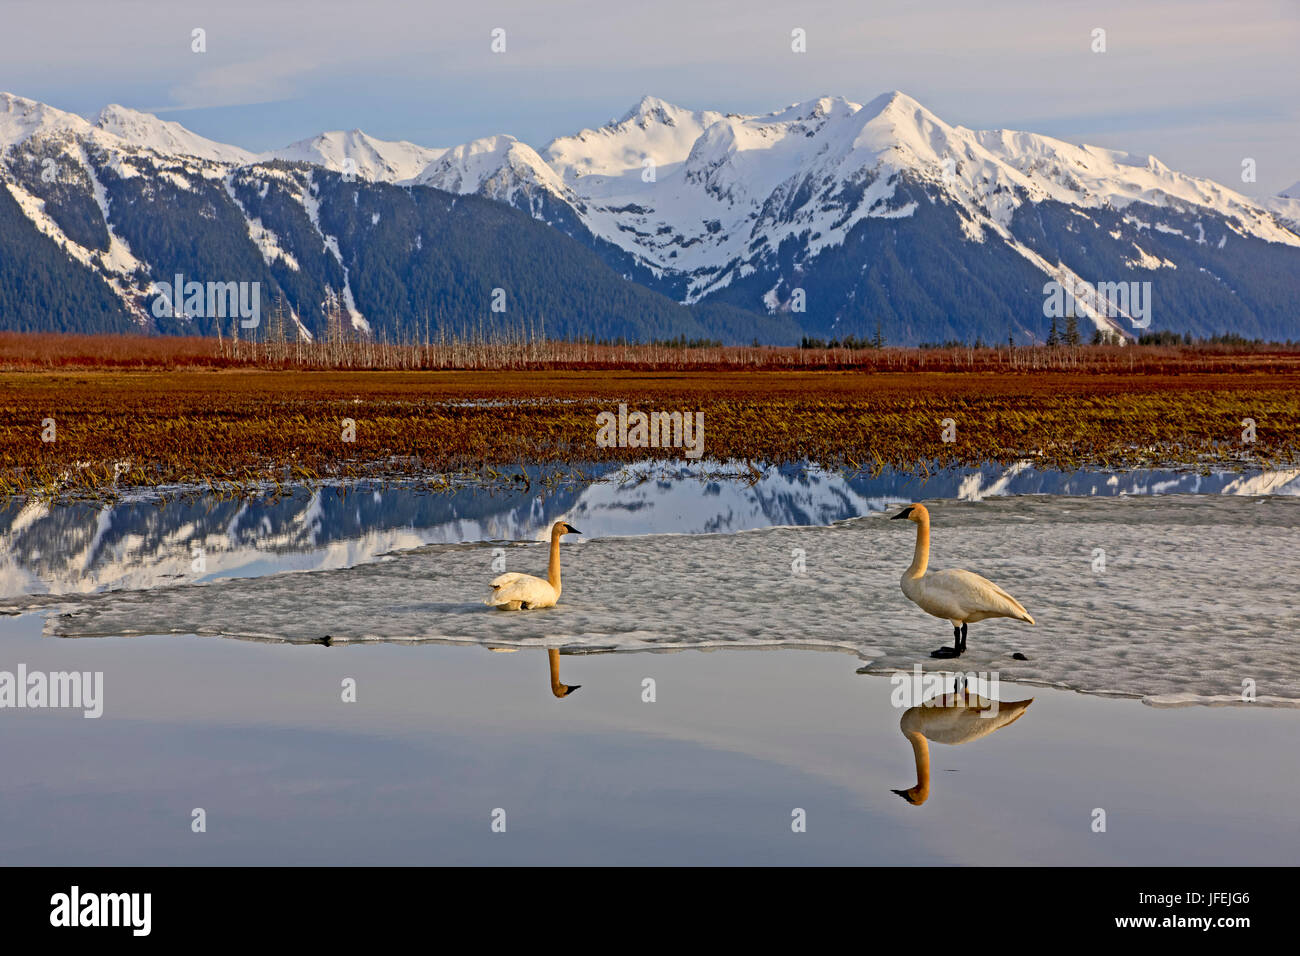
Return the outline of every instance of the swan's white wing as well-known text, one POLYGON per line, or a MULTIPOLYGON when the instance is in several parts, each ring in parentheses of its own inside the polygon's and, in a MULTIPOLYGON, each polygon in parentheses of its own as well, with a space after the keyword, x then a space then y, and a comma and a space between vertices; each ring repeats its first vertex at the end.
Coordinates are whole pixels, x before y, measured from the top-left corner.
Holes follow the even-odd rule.
POLYGON ((1003 589, 980 575, 959 568, 926 574, 922 579, 926 604, 921 605, 929 612, 953 620, 977 620, 989 617, 1002 616, 1015 618, 1033 623, 1033 619, 1022 605, 1003 589))
POLYGON ((548 581, 532 576, 519 573, 508 573, 500 576, 492 581, 493 594, 484 602, 491 605, 503 605, 518 602, 533 607, 553 606, 556 602, 557 596, 555 591, 548 581))

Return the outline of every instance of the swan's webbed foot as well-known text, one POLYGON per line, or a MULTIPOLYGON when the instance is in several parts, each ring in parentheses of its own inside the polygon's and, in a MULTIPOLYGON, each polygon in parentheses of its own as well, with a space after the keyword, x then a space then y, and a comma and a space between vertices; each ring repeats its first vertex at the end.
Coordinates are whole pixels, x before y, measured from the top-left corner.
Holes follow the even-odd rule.
POLYGON ((944 646, 930 653, 932 658, 954 658, 960 656, 962 652, 959 648, 944 646))

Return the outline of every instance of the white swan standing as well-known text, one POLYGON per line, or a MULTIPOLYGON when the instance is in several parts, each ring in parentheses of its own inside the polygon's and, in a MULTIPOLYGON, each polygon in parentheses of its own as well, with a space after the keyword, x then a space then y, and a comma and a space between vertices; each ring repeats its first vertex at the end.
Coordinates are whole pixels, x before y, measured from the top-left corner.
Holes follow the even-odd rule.
POLYGON ((913 561, 901 578, 900 585, 905 596, 928 614, 951 621, 954 629, 954 644, 952 648, 944 647, 932 652, 932 657, 946 658, 960 656, 966 649, 967 624, 989 618, 1006 617, 1034 624, 1034 619, 1019 602, 1004 590, 982 576, 963 570, 947 570, 928 573, 930 523, 928 511, 923 505, 916 504, 906 508, 890 520, 906 519, 918 524, 913 561))
POLYGON ((930 787, 930 760, 928 740, 949 745, 958 745, 978 739, 1012 723, 1022 715, 1033 699, 1005 702, 991 701, 967 690, 944 695, 908 709, 900 719, 900 730, 913 746, 918 783, 910 789, 892 791, 914 805, 921 805, 928 799, 930 787))
POLYGON ((566 533, 582 534, 563 521, 557 521, 551 529, 550 548, 547 579, 511 571, 501 575, 491 581, 492 594, 483 602, 503 610, 535 609, 555 606, 561 594, 561 581, 559 547, 561 536, 566 533))

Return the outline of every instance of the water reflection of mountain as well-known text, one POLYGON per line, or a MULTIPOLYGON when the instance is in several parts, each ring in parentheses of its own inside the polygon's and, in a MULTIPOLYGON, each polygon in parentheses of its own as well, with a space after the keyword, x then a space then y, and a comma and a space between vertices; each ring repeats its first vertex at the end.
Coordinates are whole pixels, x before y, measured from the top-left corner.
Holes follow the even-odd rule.
POLYGON ((1038 469, 1025 461, 1008 466, 987 466, 977 469, 944 470, 925 477, 900 475, 888 469, 877 478, 850 478, 847 484, 864 497, 880 500, 910 497, 917 500, 928 499, 978 500, 985 497, 1038 494, 1097 497, 1160 494, 1300 495, 1300 469, 1271 472, 1242 472, 1217 471, 1207 474, 1167 469, 1158 469, 1112 473, 1087 470, 1068 472, 1038 469))
MULTIPOLYGON (((77 502, 53 507, 12 502, 0 508, 0 595, 135 589, 209 578, 340 567, 366 562, 392 551, 434 543, 536 539, 558 517, 568 517, 589 536, 659 533, 718 533, 781 525, 825 524, 888 508, 897 501, 939 498, 973 500, 989 496, 1029 494, 1108 496, 1127 494, 1300 494, 1300 471, 1249 474, 1152 471, 1118 474, 1040 471, 1027 464, 938 472, 926 478, 887 470, 875 477, 850 477, 794 465, 766 470, 755 480, 715 480, 718 464, 658 465, 629 469, 633 480, 559 485, 540 493, 540 472, 531 467, 532 490, 463 488, 450 495, 400 486, 299 490, 279 499, 245 501, 182 497, 161 505, 145 499, 104 506, 77 502), (202 564, 197 568, 195 547, 202 548, 202 564)), ((587 468, 588 474, 609 476, 612 468, 587 468)))
POLYGON ((583 491, 579 485, 559 485, 541 494, 521 489, 461 489, 454 493, 433 493, 409 487, 389 487, 298 489, 277 499, 225 500, 207 496, 184 496, 168 501, 138 500, 108 505, 78 502, 50 506, 12 502, 0 507, 0 595, 31 593, 81 593, 121 588, 134 589, 217 577, 339 567, 365 562, 391 551, 438 542, 527 538, 570 508, 583 491))

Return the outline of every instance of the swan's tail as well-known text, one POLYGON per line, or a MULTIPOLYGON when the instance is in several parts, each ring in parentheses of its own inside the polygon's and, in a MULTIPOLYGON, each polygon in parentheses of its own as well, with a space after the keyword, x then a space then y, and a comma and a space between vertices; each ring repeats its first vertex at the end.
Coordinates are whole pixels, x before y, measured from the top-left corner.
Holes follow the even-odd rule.
POLYGON ((1036 624, 1034 618, 1026 611, 1022 608, 1020 613, 1016 619, 1026 622, 1032 625, 1036 624))

